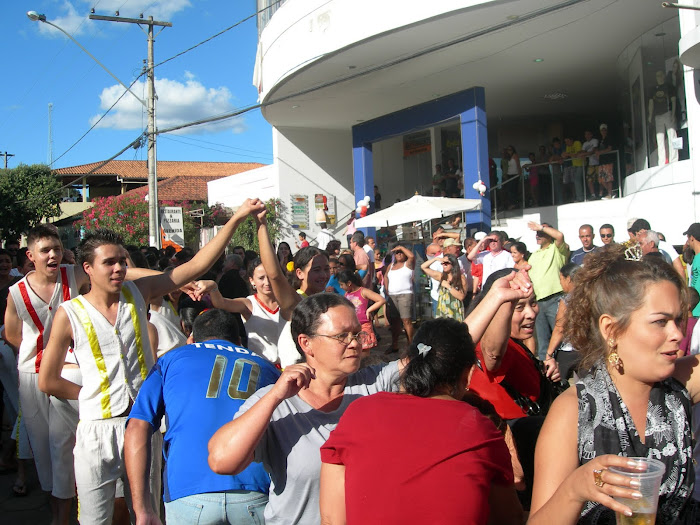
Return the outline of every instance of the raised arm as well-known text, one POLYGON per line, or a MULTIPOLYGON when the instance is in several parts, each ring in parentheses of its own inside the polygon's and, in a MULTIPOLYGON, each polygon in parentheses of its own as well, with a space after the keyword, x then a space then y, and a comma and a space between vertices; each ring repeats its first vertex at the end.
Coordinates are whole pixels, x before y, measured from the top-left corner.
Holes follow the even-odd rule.
POLYGON ((401 251, 407 258, 405 264, 408 268, 413 269, 415 264, 415 257, 412 251, 402 245, 398 245, 392 251, 396 252, 401 251))
POLYGON ((564 242, 564 234, 560 231, 550 226, 537 223, 533 221, 529 221, 528 226, 531 230, 536 231, 540 231, 545 233, 554 239, 554 241, 557 247, 561 247, 564 242))
POLYGON ((291 314, 296 305, 301 301, 301 297, 290 284, 283 272, 270 240, 266 220, 266 210, 261 210, 259 213, 254 215, 258 226, 258 239, 262 264, 280 308, 280 316, 286 320, 291 320, 291 314))
MULTIPOLYGON (((495 281, 487 294, 479 303, 469 315, 465 318, 464 322, 468 325, 470 334, 475 343, 481 340, 482 336, 502 305, 528 297, 532 296, 532 285, 525 271, 521 270, 520 272, 514 272, 495 281)), ((510 334, 510 328, 508 327, 507 333, 510 334)))
POLYGON ((38 381, 39 388, 47 394, 66 399, 77 399, 81 388, 80 386, 65 379, 61 375, 67 352, 73 338, 72 329, 67 314, 63 308, 59 308, 53 319, 50 338, 43 353, 38 381))
POLYGON ((235 313, 241 314, 247 321, 251 317, 252 313, 252 303, 246 298, 241 298, 231 299, 223 297, 219 290, 216 281, 204 280, 196 283, 198 292, 202 295, 208 293, 214 307, 220 309, 235 313))
POLYGON ((437 281, 440 281, 442 277, 442 272, 437 271, 430 268, 430 266, 438 258, 432 258, 425 261, 421 264, 421 270, 429 277, 437 281))
POLYGON ((264 208, 264 204, 258 199, 247 199, 236 212, 233 216, 212 240, 199 250, 191 260, 175 268, 170 272, 144 277, 134 281, 147 303, 158 296, 162 296, 185 285, 208 271, 224 251, 234 232, 250 213, 259 211, 264 208))
POLYGON ((237 474, 244 470, 253 460, 255 449, 267 429, 273 412, 283 400, 294 396, 303 388, 307 388, 310 381, 314 374, 313 370, 306 362, 285 367, 282 374, 273 387, 242 415, 220 428, 211 438, 208 445, 208 462, 211 469, 217 474, 237 474))
POLYGON ((473 261, 477 258, 478 254, 486 249, 486 244, 490 242, 491 240, 495 238, 495 235, 488 235, 481 239, 472 249, 467 256, 468 261, 473 261))

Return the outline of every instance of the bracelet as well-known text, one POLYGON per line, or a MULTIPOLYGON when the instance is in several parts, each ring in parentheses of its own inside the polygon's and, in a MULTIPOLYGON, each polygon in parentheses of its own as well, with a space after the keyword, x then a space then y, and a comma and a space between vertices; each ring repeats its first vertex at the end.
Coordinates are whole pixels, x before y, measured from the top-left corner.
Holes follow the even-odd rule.
POLYGON ((546 354, 545 360, 554 359, 554 354, 546 354))

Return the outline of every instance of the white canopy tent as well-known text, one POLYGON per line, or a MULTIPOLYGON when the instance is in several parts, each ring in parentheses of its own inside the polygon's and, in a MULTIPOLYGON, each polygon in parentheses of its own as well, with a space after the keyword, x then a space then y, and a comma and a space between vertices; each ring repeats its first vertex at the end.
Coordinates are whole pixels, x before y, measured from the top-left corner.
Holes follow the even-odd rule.
POLYGON ((388 208, 376 212, 356 220, 355 224, 356 228, 369 227, 381 228, 419 221, 425 221, 444 217, 458 213, 470 211, 478 211, 481 207, 480 199, 469 199, 438 197, 426 197, 419 195, 415 195, 409 199, 397 203, 388 208))

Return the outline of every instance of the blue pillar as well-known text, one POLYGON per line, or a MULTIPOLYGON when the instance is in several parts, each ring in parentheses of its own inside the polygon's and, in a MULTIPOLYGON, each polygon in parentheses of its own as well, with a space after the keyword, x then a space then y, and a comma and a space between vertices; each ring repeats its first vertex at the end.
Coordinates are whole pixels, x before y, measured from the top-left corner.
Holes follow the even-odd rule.
POLYGON ((467 109, 460 114, 460 121, 463 158, 462 164, 464 191, 464 197, 470 199, 481 199, 481 210, 466 213, 466 223, 471 226, 477 226, 480 231, 491 231, 491 203, 489 197, 489 163, 487 137, 487 130, 485 106, 485 90, 481 86, 470 89, 471 99, 467 109), (487 189, 483 198, 472 186, 479 180, 483 181, 487 189))
MULTIPOLYGON (((373 156, 372 151, 372 143, 362 141, 353 137, 353 164, 354 186, 355 200, 352 208, 356 208, 357 201, 362 200, 365 196, 369 196, 372 201, 374 198, 373 156)), ((360 228, 368 236, 376 236, 375 228, 360 228)))

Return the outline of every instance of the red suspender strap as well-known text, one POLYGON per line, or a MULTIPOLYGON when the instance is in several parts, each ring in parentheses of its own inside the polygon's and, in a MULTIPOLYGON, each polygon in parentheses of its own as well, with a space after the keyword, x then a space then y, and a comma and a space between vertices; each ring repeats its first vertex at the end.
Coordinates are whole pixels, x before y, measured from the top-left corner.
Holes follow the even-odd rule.
POLYGON ((28 312, 39 332, 37 339, 37 353, 35 361, 35 368, 37 374, 40 368, 40 364, 43 352, 43 337, 44 327, 32 304, 27 291, 26 285, 23 281, 17 284, 20 291, 26 308, 28 312))
POLYGON ((67 271, 65 267, 61 267, 60 270, 62 283, 63 303, 71 299, 70 294, 70 283, 69 283, 67 271))

